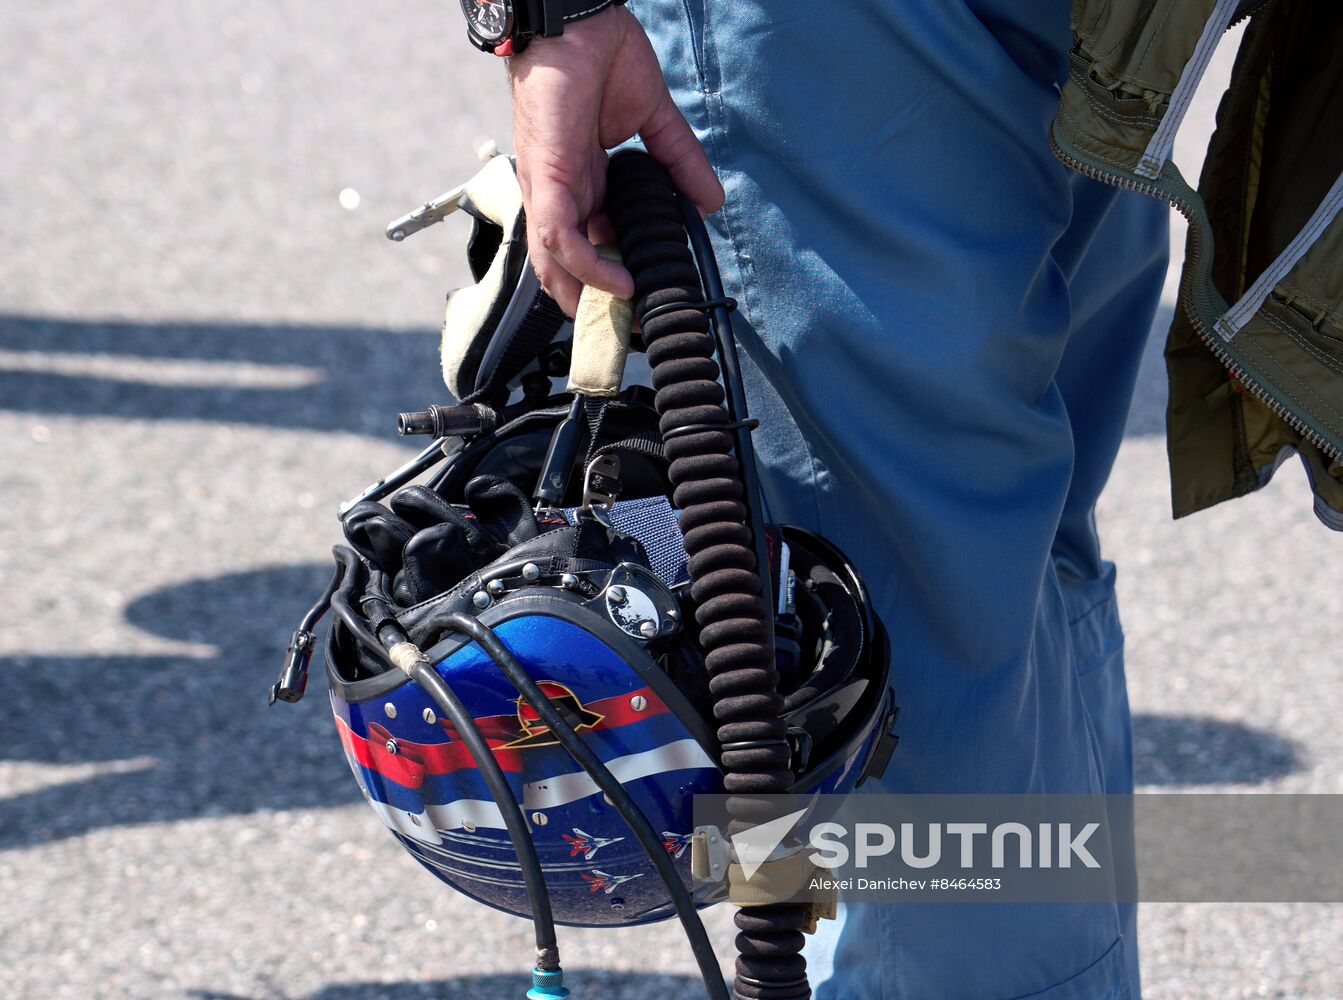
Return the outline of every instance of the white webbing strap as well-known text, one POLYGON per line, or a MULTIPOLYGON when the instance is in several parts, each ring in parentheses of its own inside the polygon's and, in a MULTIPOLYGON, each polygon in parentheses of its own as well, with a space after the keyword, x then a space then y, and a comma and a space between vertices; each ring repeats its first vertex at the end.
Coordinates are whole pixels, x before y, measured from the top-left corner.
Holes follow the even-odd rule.
POLYGON ((1175 137, 1216 49, 1232 20, 1241 0, 1218 0, 1216 5, 1171 96, 1166 113, 1153 135, 1135 170, 1139 176, 1155 179, 1171 156, 1175 137))
POLYGON ((726 875, 729 889, 728 900, 739 907, 764 906, 786 901, 797 902, 803 907, 806 921, 801 928, 805 933, 814 933, 819 920, 836 918, 838 906, 838 889, 835 881, 822 877, 828 874, 817 867, 801 852, 760 863, 748 878, 742 865, 735 863, 729 864, 726 875))
POLYGON ((1224 341, 1231 341, 1234 337, 1260 309, 1274 288, 1295 266, 1331 224, 1343 206, 1343 174, 1339 175, 1321 203, 1302 229, 1241 297, 1215 324, 1215 329, 1224 341))

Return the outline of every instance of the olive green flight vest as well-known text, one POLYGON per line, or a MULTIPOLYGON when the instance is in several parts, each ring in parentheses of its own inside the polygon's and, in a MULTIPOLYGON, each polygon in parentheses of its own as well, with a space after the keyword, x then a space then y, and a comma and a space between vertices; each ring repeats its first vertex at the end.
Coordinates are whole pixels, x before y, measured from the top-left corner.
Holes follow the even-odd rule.
POLYGON ((1260 488, 1293 449, 1304 458, 1315 495, 1315 512, 1330 527, 1343 531, 1343 196, 1343 2, 1323 0, 1073 0, 1071 70, 1050 135, 1056 153, 1066 164, 1094 178, 1167 200, 1190 220, 1177 309, 1165 350, 1170 383, 1167 428, 1174 515, 1182 516, 1260 488), (1230 26, 1250 17, 1196 192, 1170 160, 1174 138, 1213 51, 1230 26))

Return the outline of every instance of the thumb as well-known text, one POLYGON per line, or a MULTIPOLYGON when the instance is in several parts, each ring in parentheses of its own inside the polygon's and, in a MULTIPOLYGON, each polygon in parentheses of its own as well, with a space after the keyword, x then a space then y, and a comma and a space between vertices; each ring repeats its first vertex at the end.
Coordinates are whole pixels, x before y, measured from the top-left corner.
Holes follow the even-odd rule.
POLYGON ((646 123, 638 131, 649 154, 667 169, 676 188, 688 197, 706 214, 718 210, 724 202, 724 191, 701 145, 669 94, 666 90, 646 123))

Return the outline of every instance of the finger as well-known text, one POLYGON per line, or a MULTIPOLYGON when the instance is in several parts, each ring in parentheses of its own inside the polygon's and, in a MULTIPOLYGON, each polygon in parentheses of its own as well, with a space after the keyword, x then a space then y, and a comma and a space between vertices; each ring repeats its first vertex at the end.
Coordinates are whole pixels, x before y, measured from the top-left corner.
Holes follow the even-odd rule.
POLYGON ((617 241, 616 233, 608 215, 604 212, 596 212, 589 218, 587 230, 589 240, 595 245, 607 244, 614 245, 617 241))
POLYGON ((577 305, 582 286, 580 282, 566 271, 541 245, 533 224, 529 220, 528 227, 528 244, 531 263, 544 290, 560 307, 563 312, 572 319, 576 313, 577 305))
POLYGON ((570 318, 575 315, 582 284, 556 257, 551 247, 555 241, 548 236, 548 228, 564 224, 564 220, 578 217, 579 211, 571 181, 555 176, 545 157, 533 157, 530 149, 520 148, 518 152, 518 173, 526 213, 527 243, 532 266, 545 291, 570 318))
POLYGON ((647 151, 667 169, 676 188, 688 197, 705 213, 713 212, 722 206, 725 197, 723 189, 700 143, 667 92, 663 96, 649 120, 639 131, 647 151))
POLYGON ((544 189, 533 179, 533 206, 536 242, 562 269, 583 283, 626 298, 633 296, 633 281, 627 270, 612 262, 603 260, 581 230, 577 207, 568 191, 554 190, 548 184, 544 189))

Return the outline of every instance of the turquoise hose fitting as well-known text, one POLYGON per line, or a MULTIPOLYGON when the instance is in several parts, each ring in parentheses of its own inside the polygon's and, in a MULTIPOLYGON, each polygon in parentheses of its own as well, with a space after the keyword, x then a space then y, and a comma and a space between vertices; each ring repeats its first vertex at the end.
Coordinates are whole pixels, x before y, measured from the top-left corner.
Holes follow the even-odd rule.
POLYGON ((526 996, 527 1000, 562 1000, 570 995, 570 991, 563 986, 563 972, 559 968, 549 972, 535 967, 532 973, 532 988, 528 990, 526 996))

